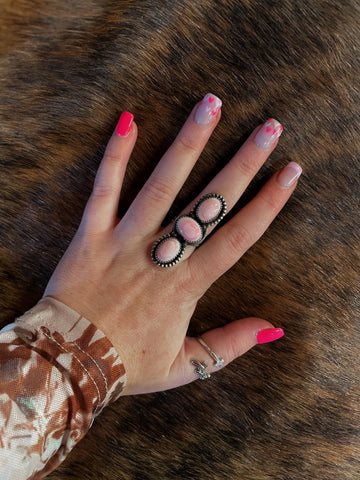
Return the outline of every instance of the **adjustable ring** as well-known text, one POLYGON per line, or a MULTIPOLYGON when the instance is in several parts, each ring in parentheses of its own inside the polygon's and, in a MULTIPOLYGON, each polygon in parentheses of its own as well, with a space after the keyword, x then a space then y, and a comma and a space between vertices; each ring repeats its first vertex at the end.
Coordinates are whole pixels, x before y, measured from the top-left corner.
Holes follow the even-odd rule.
POLYGON ((194 371, 198 376, 200 380, 204 380, 211 377, 211 375, 205 372, 207 365, 205 362, 201 363, 201 362, 197 360, 193 360, 192 359, 191 364, 196 367, 194 371))
POLYGON ((158 265, 162 267, 170 267, 178 263, 184 253, 186 246, 189 245, 197 247, 202 243, 206 235, 207 228, 216 224, 224 218, 227 208, 226 200, 220 195, 216 193, 210 193, 201 197, 188 214, 183 214, 176 218, 171 233, 163 236, 158 239, 153 246, 151 253, 152 260, 158 265))
POLYGON ((197 341, 206 349, 209 354, 213 359, 215 363, 214 365, 216 368, 220 368, 222 367, 224 363, 224 359, 217 356, 205 342, 202 338, 203 337, 196 337, 197 341))

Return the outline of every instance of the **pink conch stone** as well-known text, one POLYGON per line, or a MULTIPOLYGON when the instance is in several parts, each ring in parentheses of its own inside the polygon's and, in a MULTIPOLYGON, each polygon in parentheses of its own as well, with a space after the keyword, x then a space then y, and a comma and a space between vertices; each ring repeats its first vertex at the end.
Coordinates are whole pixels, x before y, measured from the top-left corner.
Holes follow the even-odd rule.
POLYGON ((184 239, 190 242, 195 242, 199 241, 202 237, 202 230, 199 224, 193 218, 189 217, 182 217, 177 221, 176 226, 177 231, 181 234, 184 239))
POLYGON ((216 218, 218 215, 221 209, 221 203, 219 199, 215 198, 208 198, 201 203, 197 210, 197 215, 201 221, 205 222, 209 222, 216 218))
POLYGON ((179 241, 177 239, 173 238, 169 238, 160 243, 156 250, 156 256, 160 261, 164 262, 168 262, 175 258, 178 254, 180 250, 181 246, 179 241))

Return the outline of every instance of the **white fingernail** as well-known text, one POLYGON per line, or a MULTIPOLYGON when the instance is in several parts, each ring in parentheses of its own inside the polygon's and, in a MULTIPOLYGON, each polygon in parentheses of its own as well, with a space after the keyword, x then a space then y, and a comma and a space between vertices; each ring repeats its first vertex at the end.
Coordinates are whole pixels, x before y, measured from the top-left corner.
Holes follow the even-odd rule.
POLYGON ((209 125, 215 118, 222 105, 222 101, 214 95, 209 93, 209 94, 205 95, 204 99, 199 103, 195 116, 195 122, 200 125, 205 126, 209 125))
POLYGON ((282 126, 279 122, 274 119, 270 118, 262 127, 257 134, 255 138, 255 142, 258 147, 264 150, 269 150, 273 146, 275 142, 280 136, 283 130, 282 126))

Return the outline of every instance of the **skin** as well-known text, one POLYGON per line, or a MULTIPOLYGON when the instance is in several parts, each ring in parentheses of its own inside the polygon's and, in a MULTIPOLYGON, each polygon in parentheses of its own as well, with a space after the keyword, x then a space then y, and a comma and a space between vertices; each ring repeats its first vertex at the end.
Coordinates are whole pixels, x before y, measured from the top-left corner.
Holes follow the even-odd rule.
MULTIPOLYGON (((161 223, 220 119, 220 110, 208 126, 200 126, 194 121, 196 105, 174 142, 166 152, 122 219, 117 218, 118 205, 125 169, 137 138, 137 127, 134 122, 127 136, 112 135, 97 173, 93 189, 76 235, 52 276, 44 294, 58 299, 84 316, 105 333, 118 352, 125 366, 128 381, 124 393, 128 395, 166 390, 198 379, 190 360, 206 358, 207 353, 197 340, 186 336, 189 323, 198 301, 214 281, 231 268, 262 235, 287 201, 295 188, 296 182, 289 188, 281 186, 278 181, 281 171, 277 172, 248 204, 199 248, 187 247, 182 260, 172 268, 161 268, 152 262, 150 254, 152 246, 159 237, 171 231, 171 225, 164 229, 160 228, 161 223), (207 262, 215 256, 218 262, 207 262)), ((188 212, 197 199, 209 192, 219 193, 225 197, 229 212, 275 147, 265 150, 256 146, 254 139, 260 126, 251 135, 231 160, 181 213, 188 212)), ((224 366, 255 345, 257 331, 274 327, 265 320, 257 318, 245 318, 205 333, 201 336, 212 350, 225 359, 224 366)), ((215 371, 212 359, 208 356, 208 373, 215 371)))

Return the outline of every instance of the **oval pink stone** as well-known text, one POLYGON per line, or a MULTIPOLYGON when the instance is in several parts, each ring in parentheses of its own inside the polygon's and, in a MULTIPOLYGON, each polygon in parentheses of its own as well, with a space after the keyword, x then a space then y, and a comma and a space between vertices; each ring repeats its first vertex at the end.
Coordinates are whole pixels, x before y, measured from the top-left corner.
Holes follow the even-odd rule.
POLYGON ((221 203, 219 199, 215 198, 208 198, 201 203, 197 209, 197 215, 201 221, 205 222, 209 222, 215 219, 218 215, 221 209, 221 203))
POLYGON ((160 243, 156 249, 156 257, 162 262, 168 262, 175 258, 177 256, 180 251, 181 245, 179 241, 177 239, 173 238, 167 238, 160 243))
POLYGON ((190 217, 184 216, 179 219, 176 223, 176 229, 181 235, 184 239, 190 242, 196 242, 201 240, 203 236, 202 229, 197 221, 190 217))

